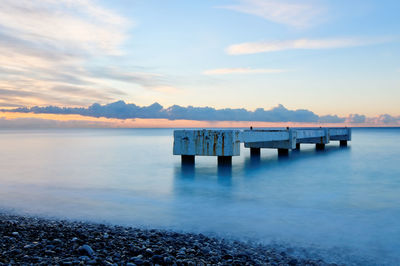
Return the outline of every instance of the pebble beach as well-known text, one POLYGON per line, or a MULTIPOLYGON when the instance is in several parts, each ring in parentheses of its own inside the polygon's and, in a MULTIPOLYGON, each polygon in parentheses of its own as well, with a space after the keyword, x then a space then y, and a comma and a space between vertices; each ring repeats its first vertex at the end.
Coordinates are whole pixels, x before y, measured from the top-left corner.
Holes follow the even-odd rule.
POLYGON ((263 245, 206 236, 202 234, 180 233, 162 230, 154 230, 72 221, 47 219, 6 214, 0 214, 0 265, 337 265, 325 263, 321 260, 314 260, 294 257, 268 246, 263 245))

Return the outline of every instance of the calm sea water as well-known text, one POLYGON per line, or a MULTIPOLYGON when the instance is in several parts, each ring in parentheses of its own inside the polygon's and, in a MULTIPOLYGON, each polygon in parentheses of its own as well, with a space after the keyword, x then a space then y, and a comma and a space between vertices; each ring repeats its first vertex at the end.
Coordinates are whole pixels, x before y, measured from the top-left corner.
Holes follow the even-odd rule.
POLYGON ((232 168, 218 168, 215 157, 197 157, 195 168, 182 168, 179 156, 172 156, 173 129, 92 129, 84 130, 70 129, 66 130, 0 130, 0 208, 28 214, 90 221, 208 233, 294 247, 290 250, 310 257, 316 252, 329 261, 380 264, 400 264, 400 129, 353 129, 353 140, 347 148, 340 148, 336 142, 329 144, 324 152, 316 152, 313 145, 303 145, 300 152, 291 152, 289 158, 278 158, 275 150, 262 150, 261 160, 251 160, 248 149, 242 148, 240 157, 234 157, 232 168), (300 247, 309 248, 305 252, 300 247))

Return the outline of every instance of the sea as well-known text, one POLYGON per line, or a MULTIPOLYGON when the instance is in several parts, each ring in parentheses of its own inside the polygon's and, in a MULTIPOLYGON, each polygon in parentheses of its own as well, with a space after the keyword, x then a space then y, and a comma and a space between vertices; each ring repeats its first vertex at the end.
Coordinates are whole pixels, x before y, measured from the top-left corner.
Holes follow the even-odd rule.
POLYGON ((347 147, 339 147, 338 142, 330 142, 324 151, 317 151, 313 144, 302 144, 300 151, 291 151, 288 157, 278 157, 275 149, 262 149, 260 158, 250 158, 249 150, 241 146, 241 156, 234 157, 231 167, 218 167, 216 157, 197 157, 195 166, 181 165, 181 157, 172 155, 173 129, 74 129, 0 130, 0 210, 20 214, 51 218, 85 221, 145 228, 151 228, 208 234, 214 236, 275 246, 293 255, 323 259, 329 262, 359 265, 400 265, 400 128, 353 128, 352 139, 347 147))

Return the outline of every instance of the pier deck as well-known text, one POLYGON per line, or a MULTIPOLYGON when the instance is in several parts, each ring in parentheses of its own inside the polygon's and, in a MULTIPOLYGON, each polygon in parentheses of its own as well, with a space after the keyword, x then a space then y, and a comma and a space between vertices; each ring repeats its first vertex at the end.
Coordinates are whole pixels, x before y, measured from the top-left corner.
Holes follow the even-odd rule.
POLYGON ((300 149, 300 145, 303 143, 315 144, 318 150, 324 149, 326 144, 332 141, 339 141, 341 146, 347 146, 347 141, 351 140, 351 128, 288 128, 284 129, 258 129, 244 130, 214 129, 208 130, 204 129, 184 130, 174 130, 174 136, 173 155, 182 155, 182 163, 188 163, 193 164, 195 161, 195 156, 218 156, 218 164, 230 164, 233 156, 240 156, 240 143, 244 143, 244 148, 250 148, 250 152, 251 156, 260 156, 260 148, 268 148, 277 149, 279 155, 287 155, 291 149, 300 149))

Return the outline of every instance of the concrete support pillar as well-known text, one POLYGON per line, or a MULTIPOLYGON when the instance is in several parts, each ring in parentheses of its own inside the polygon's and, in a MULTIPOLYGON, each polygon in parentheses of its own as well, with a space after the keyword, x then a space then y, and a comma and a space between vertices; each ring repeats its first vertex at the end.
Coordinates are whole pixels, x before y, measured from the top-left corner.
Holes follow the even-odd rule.
POLYGON ((289 150, 287 149, 278 149, 278 156, 288 156, 289 154, 289 150))
POLYGON ((218 165, 232 165, 232 156, 218 156, 218 165))
POLYGON ((316 145, 316 149, 319 150, 324 150, 325 148, 325 144, 317 143, 316 145))
POLYGON ((181 155, 181 163, 185 165, 194 165, 195 163, 195 156, 193 155, 181 155))
POLYGON ((340 140, 340 146, 342 147, 346 147, 347 145, 347 140, 340 140))
POLYGON ((300 143, 296 143, 296 150, 300 150, 300 143))
POLYGON ((258 148, 250 148, 250 155, 253 156, 260 156, 260 150, 262 149, 258 148))

